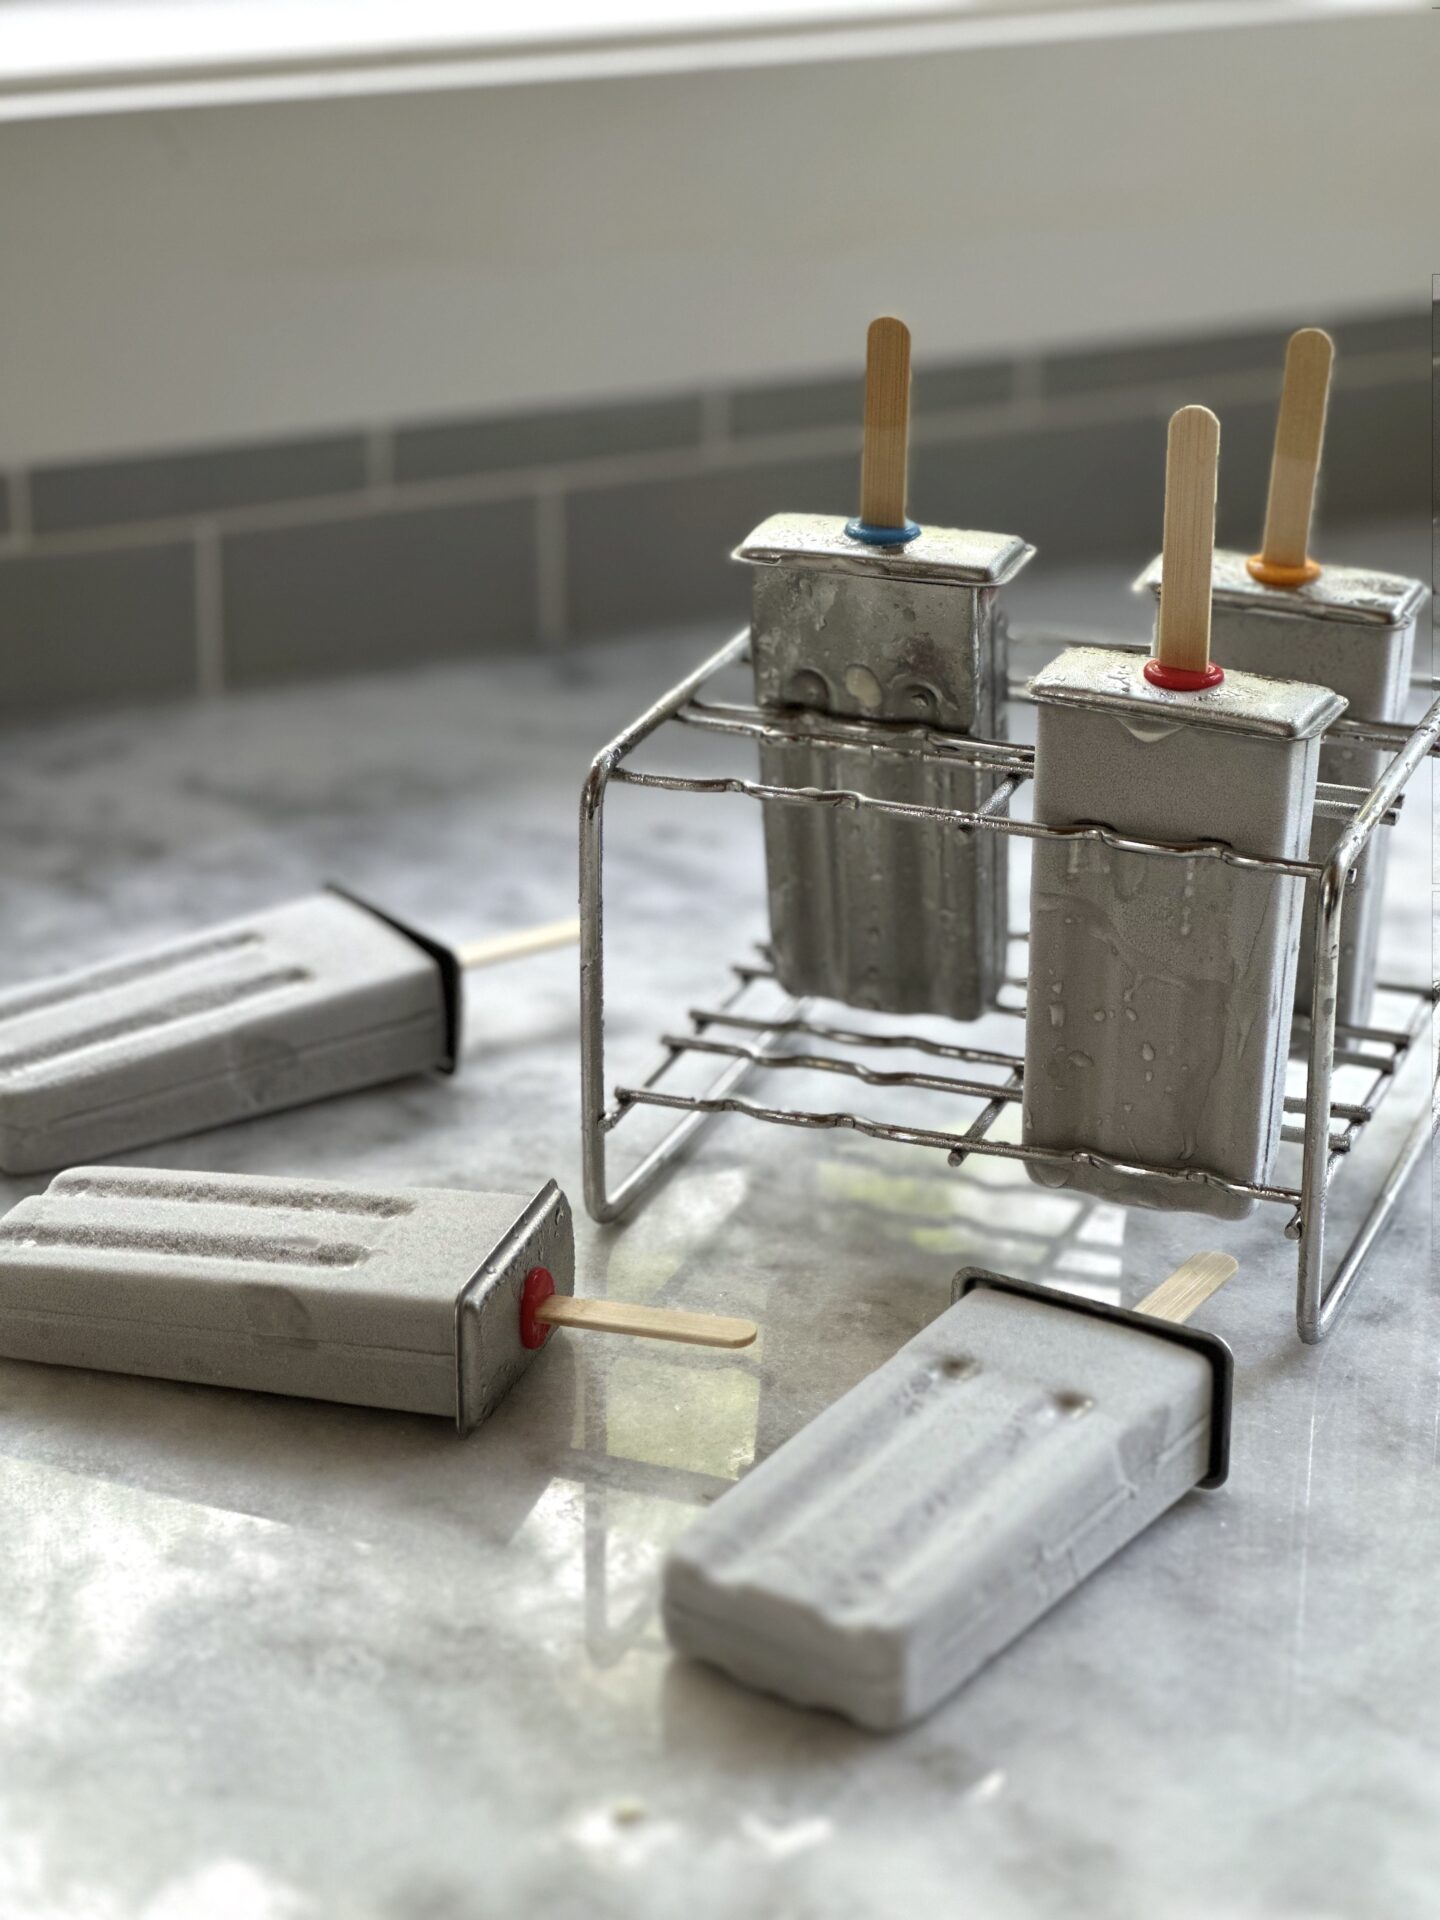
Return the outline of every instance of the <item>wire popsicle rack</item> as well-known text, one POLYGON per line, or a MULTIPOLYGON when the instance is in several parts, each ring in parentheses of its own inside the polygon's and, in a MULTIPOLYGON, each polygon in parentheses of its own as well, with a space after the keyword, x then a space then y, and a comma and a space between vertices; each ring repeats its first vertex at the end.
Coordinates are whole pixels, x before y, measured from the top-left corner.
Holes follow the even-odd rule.
POLYGON ((1331 734, 1394 753, 1370 792, 1321 784, 1316 811, 1347 822, 1324 864, 1247 856, 1219 843, 1144 842, 1097 826, 1058 829, 1011 816, 1009 804, 1033 773, 1033 748, 1007 740, 982 740, 900 722, 841 720, 805 710, 774 711, 707 698, 708 683, 747 660, 750 634, 745 629, 676 685, 595 756, 584 786, 580 816, 582 1117, 585 1205, 597 1222, 617 1221, 649 1193, 705 1126, 722 1113, 793 1128, 852 1130, 867 1137, 938 1150, 956 1167, 971 1155, 1092 1164, 1122 1173, 1161 1172, 1289 1209, 1284 1234, 1297 1245, 1297 1330, 1302 1342, 1317 1343, 1330 1331, 1440 1121, 1440 1083, 1435 1076, 1353 1239, 1326 1278, 1326 1213, 1332 1182, 1389 1094, 1402 1061, 1425 1037, 1440 996, 1440 985, 1378 983, 1406 1009, 1398 1026, 1345 1027, 1334 1016, 1347 882, 1372 834, 1393 820, 1407 786, 1428 755, 1440 753, 1440 697, 1413 728, 1340 719, 1331 734), (965 1043, 963 1025, 945 1041, 899 1028, 863 1031, 812 1017, 811 1003, 787 998, 777 1010, 758 1012, 757 989, 776 982, 764 952, 731 964, 729 990, 712 1006, 690 1009, 679 1030, 662 1035, 660 1059, 645 1078, 609 1088, 605 1054, 604 821, 606 794, 615 783, 677 794, 731 794, 771 804, 864 809, 946 824, 958 833, 995 832, 1033 839, 1093 838, 1117 850, 1165 858, 1210 859, 1299 879, 1316 891, 1313 1018, 1296 1018, 1291 1049, 1306 1064, 1303 1091, 1286 1098, 1285 1140, 1302 1146, 1299 1186, 1246 1184, 1195 1168, 1128 1164, 1090 1151, 1040 1148, 994 1137, 996 1122, 1022 1098, 1023 1055, 965 1043), (878 799, 853 791, 786 787, 743 778, 644 771, 628 764, 639 748, 671 725, 760 741, 843 743, 884 755, 922 755, 999 775, 989 799, 974 813, 878 799), (800 1071, 953 1097, 968 1110, 963 1126, 928 1127, 742 1098, 745 1083, 800 1071), (677 1115, 666 1134, 612 1185, 607 1157, 611 1135, 645 1107, 677 1115), (709 1055, 721 1063, 714 1078, 697 1093, 664 1085, 681 1059, 709 1055), (937 1063, 932 1071, 876 1069, 855 1054, 911 1050, 937 1063), (1363 1083, 1353 1099, 1336 1101, 1333 1082, 1339 1068, 1358 1068, 1363 1083))

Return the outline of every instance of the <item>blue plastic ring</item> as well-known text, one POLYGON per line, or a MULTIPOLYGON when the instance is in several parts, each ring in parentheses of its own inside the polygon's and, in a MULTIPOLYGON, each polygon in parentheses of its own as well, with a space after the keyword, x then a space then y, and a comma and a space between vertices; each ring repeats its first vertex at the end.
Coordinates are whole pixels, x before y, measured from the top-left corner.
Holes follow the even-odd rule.
POLYGON ((902 527, 888 527, 872 525, 857 517, 846 521, 845 532, 848 537, 874 546, 896 546, 906 544, 918 537, 922 530, 917 523, 908 520, 902 527))

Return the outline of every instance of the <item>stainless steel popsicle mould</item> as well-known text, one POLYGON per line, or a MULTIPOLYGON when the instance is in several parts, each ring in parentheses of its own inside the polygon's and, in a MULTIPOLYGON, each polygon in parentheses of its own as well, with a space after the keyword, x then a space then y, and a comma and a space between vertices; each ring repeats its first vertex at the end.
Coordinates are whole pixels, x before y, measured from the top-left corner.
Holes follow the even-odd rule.
MULTIPOLYGON (((860 720, 875 719, 998 741, 1006 729, 998 593, 1033 558, 1034 548, 1011 535, 927 528, 903 544, 868 545, 836 517, 780 513, 756 528, 734 556, 754 567, 752 655, 756 704, 762 709, 860 720)), ((820 995, 857 1007, 975 1019, 993 1002, 1003 977, 1006 945, 1006 841, 995 835, 957 836, 938 820, 896 811, 795 808, 776 802, 763 809, 772 951, 777 978, 790 993, 820 995)), ((794 789, 849 790, 938 813, 980 810, 995 802, 1002 774, 985 766, 927 756, 876 756, 864 741, 788 735, 781 730, 758 741, 761 782, 794 789)))
MULTIPOLYGON (((1257 1205, 1251 1187, 1269 1182, 1279 1146, 1303 883, 1218 859, 1158 860, 1093 838, 1038 842, 1033 854, 1023 1115, 1025 1143, 1063 1153, 1031 1161, 1029 1175, 1042 1185, 1076 1187, 1122 1202, 1241 1218, 1257 1205), (1091 1152, 1063 1157, 1077 1143, 1091 1152)), ((1028 689, 1038 705, 1034 815, 1048 825, 1068 828, 1099 820, 1122 835, 1218 841, 1242 855, 1296 861, 1308 845, 1321 731, 1344 713, 1344 701, 1325 688, 1234 671, 1204 691, 1176 692, 1151 683, 1137 655, 1095 647, 1067 649, 1028 689)))
MULTIPOLYGON (((1266 585, 1254 578, 1242 553, 1215 552, 1212 589, 1212 654, 1221 666, 1331 688, 1347 701, 1351 719, 1390 724, 1400 722, 1408 694, 1417 614, 1428 593, 1423 583, 1406 577, 1327 565, 1315 580, 1292 588, 1266 585)), ((1356 866, 1345 904, 1340 965, 1338 1019, 1350 1025, 1364 1025, 1370 1017, 1389 837, 1383 832, 1373 837, 1356 866)), ((1319 779, 1352 788, 1369 789, 1381 775, 1387 756, 1383 746, 1354 736, 1332 736, 1321 747, 1319 779)), ((1306 897, 1296 995, 1296 1010, 1308 1014, 1313 1006, 1314 891, 1306 897)), ((1317 816, 1310 838, 1309 859, 1323 865, 1344 828, 1344 822, 1317 816)), ((1161 568, 1158 557, 1136 582, 1136 590, 1159 594, 1161 568)))
POLYGON ((1191 1489, 1223 1484, 1227 1469, 1232 1360, 1224 1341, 1196 1329, 968 1268, 956 1280, 956 1304, 713 1502, 671 1549, 664 1567, 662 1615, 672 1645, 743 1682, 801 1705, 827 1708, 879 1732, 899 1728, 925 1715, 1191 1489))
POLYGON ((434 1069, 451 1073, 460 1057, 463 973, 574 942, 579 924, 570 920, 466 942, 453 949, 336 886, 136 952, 0 992, 0 1168, 15 1173, 55 1169, 434 1069))
POLYGON ((566 1197, 552 1180, 531 1196, 432 1189, 357 1188, 323 1181, 111 1167, 73 1168, 0 1219, 0 1352, 7 1357, 452 1417, 463 1434, 487 1417, 532 1359, 539 1341, 524 1338, 523 1309, 528 1274, 541 1267, 557 1294, 573 1294, 573 1223, 566 1197))
POLYGON ((460 968, 452 956, 408 927, 336 888, 66 975, 0 992, 0 1167, 14 1173, 50 1170, 428 1069, 453 1070, 460 1046, 460 968))
MULTIPOLYGON (((1380 983, 1397 1012, 1386 1026, 1355 1025, 1338 1018, 1335 990, 1352 873, 1426 758, 1440 750, 1440 697, 1414 727, 1341 717, 1324 735, 1324 747, 1373 751, 1383 765, 1367 794, 1320 784, 1315 810, 1339 829, 1324 857, 1238 852, 1212 837, 1192 843, 1092 826, 1051 826, 1012 816, 1003 805, 1033 775, 1033 753, 1017 742, 950 733, 907 718, 845 716, 727 701, 711 684, 750 659, 751 634, 746 629, 679 681, 597 754, 585 781, 580 808, 582 1059, 582 1136, 587 1210, 599 1221, 616 1221, 641 1201, 716 1115, 732 1113, 796 1129, 850 1128, 872 1138, 935 1149, 957 1164, 974 1153, 1066 1168, 1110 1158, 1076 1146, 1039 1147, 995 1136, 996 1121, 1021 1099, 1025 1065, 1019 1045, 977 1045, 962 1027, 942 1040, 895 1024, 867 1029, 781 990, 767 952, 734 961, 726 994, 683 1014, 664 1032, 653 1070, 611 1086, 606 1065, 604 822, 607 794, 617 784, 674 795, 729 794, 802 815, 850 812, 918 821, 959 839, 1022 837, 1062 854, 1087 845, 1198 873, 1217 863, 1277 888, 1302 884, 1315 914, 1307 961, 1319 987, 1312 1016, 1296 1020, 1291 1046, 1305 1061, 1304 1090, 1284 1099, 1283 1139, 1302 1147, 1299 1182, 1237 1179, 1209 1170, 1112 1160, 1116 1177, 1168 1177, 1245 1203, 1264 1201, 1286 1210, 1285 1233, 1297 1246, 1297 1331, 1315 1342, 1331 1329, 1440 1119, 1432 1069, 1403 1138, 1347 1248, 1327 1262, 1326 1211, 1330 1186, 1431 1025, 1438 997, 1433 983, 1385 979, 1380 983), (650 770, 654 748, 678 729, 725 735, 766 747, 840 743, 863 748, 871 766, 885 760, 976 768, 1001 777, 987 809, 891 799, 856 786, 822 789, 789 781, 650 770), (777 1090, 800 1068, 861 1084, 922 1089, 958 1102, 954 1126, 901 1124, 845 1109, 787 1106, 777 1090), (611 1136, 645 1108, 674 1116, 668 1131, 611 1178, 611 1136), (715 1077, 697 1093, 677 1089, 677 1067, 699 1055, 717 1061, 715 1077), (1359 1083, 1337 1100, 1333 1080, 1342 1067, 1359 1083), (767 1098, 747 1100, 741 1090, 763 1076, 767 1098), (630 764, 642 746, 650 749, 644 770, 630 764), (906 1054, 921 1056, 917 1069, 896 1066, 906 1054)), ((1005 1012, 1020 1017, 1019 982, 1007 985, 1005 1012)))

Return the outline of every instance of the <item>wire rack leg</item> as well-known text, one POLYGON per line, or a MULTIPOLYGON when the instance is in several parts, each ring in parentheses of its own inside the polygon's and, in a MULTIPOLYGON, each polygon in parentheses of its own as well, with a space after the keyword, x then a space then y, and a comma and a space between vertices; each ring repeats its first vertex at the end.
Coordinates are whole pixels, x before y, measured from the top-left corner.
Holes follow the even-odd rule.
POLYGON ((1406 1183, 1422 1159, 1440 1127, 1440 1100, 1433 1091, 1430 1103, 1418 1115, 1371 1208, 1352 1241, 1325 1292, 1321 1312, 1321 1337, 1328 1332, 1375 1244, 1393 1216, 1406 1183))
POLYGON ((1316 1344, 1327 1332, 1340 1303, 1332 1297, 1328 1308, 1323 1284, 1326 1216, 1330 1173, 1329 1120, 1333 1083, 1342 918, 1349 862, 1332 854, 1318 883, 1313 956, 1312 1010, 1307 1075, 1301 1211, 1297 1281, 1297 1330, 1303 1343, 1316 1344))
POLYGON ((580 1007, 583 1188, 587 1211, 599 1224, 614 1222, 657 1180, 709 1115, 692 1115, 681 1121, 613 1192, 609 1192, 606 1153, 606 1074, 604 1040, 604 803, 612 778, 624 758, 669 719, 703 683, 742 654, 750 636, 744 629, 681 681, 595 757, 582 790, 579 821, 580 1007))
POLYGON ((604 1122, 605 1104, 603 904, 603 812, 605 795, 617 756, 608 748, 592 765, 581 797, 579 859, 581 936, 580 947, 580 1016, 583 1186, 586 1209, 598 1223, 614 1219, 608 1197, 604 1122))
POLYGON ((1297 1282, 1297 1332, 1306 1344, 1316 1344, 1330 1332, 1364 1268, 1366 1258, 1395 1207, 1408 1174, 1412 1172, 1435 1126, 1433 1090, 1430 1113, 1422 1113, 1381 1187, 1374 1204, 1328 1285, 1324 1278, 1326 1205, 1332 1164, 1328 1128, 1334 1069, 1342 915, 1349 874, 1384 814, 1402 791, 1414 771, 1440 742, 1440 701, 1435 701, 1332 848, 1317 883, 1312 1012, 1306 1095, 1305 1136, 1297 1282))

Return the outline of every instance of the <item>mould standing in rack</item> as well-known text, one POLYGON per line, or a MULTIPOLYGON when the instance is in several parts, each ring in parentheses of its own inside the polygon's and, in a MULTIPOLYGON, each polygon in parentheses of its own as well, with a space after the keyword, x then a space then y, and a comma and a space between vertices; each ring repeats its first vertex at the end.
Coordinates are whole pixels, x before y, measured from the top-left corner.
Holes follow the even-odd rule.
MULTIPOLYGON (((1252 556, 1217 551, 1213 571, 1213 653, 1221 665, 1331 688, 1348 700, 1349 718, 1390 724, 1401 720, 1407 698, 1417 612, 1427 594, 1422 582, 1403 577, 1319 564, 1309 554, 1310 529, 1322 446, 1333 351, 1328 334, 1308 327, 1293 334, 1287 350, 1262 549, 1252 556)), ((1343 1025, 1364 1026, 1370 1019, 1389 835, 1378 831, 1358 863, 1343 905, 1337 1017, 1343 1025)), ((1356 805, 1379 776, 1391 753, 1340 734, 1322 745, 1318 777, 1347 787, 1356 805)), ((1307 894, 1297 981, 1296 1007, 1308 1014, 1312 1001, 1314 900, 1307 894)), ((1309 859, 1323 864, 1346 822, 1316 817, 1309 846, 1309 859)), ((1157 560, 1136 585, 1159 592, 1162 568, 1157 560)))
MULTIPOLYGON (((1033 549, 1014 536, 920 527, 908 517, 905 498, 910 335, 898 319, 875 320, 868 341, 861 513, 852 519, 782 513, 761 524, 736 553, 754 568, 752 651, 757 704, 795 720, 794 737, 761 743, 761 778, 769 786, 840 791, 945 810, 979 811, 997 790, 1000 775, 985 768, 983 748, 945 758, 945 735, 995 741, 1004 734, 1005 677, 998 592, 1032 557, 1033 549), (845 742, 824 738, 824 719, 875 723, 867 739, 845 742)), ((991 1004, 1003 976, 1006 938, 1005 839, 999 833, 842 807, 817 807, 773 799, 764 806, 772 951, 779 980, 788 991, 875 1009, 977 1018, 991 1004)))
POLYGON ((1345 708, 1329 689, 1221 669, 1209 660, 1210 587, 1219 427, 1207 409, 1187 406, 1172 418, 1168 446, 1162 587, 1153 659, 1091 647, 1067 650, 1031 683, 1037 714, 1034 817, 1051 828, 1102 826, 1119 836, 1196 847, 1195 853, 1126 851, 1092 838, 1036 841, 1033 860, 1023 1110, 1023 1141, 1049 1156, 1026 1162, 1032 1179, 1080 1188, 1123 1202, 1241 1218, 1256 1202, 1243 1188, 1268 1182, 1280 1139, 1303 880, 1244 864, 1247 858, 1301 861, 1309 841, 1320 734, 1345 708))

